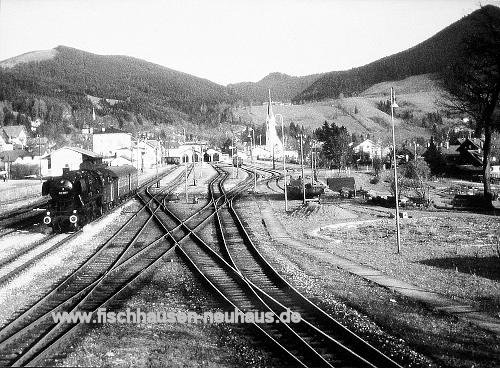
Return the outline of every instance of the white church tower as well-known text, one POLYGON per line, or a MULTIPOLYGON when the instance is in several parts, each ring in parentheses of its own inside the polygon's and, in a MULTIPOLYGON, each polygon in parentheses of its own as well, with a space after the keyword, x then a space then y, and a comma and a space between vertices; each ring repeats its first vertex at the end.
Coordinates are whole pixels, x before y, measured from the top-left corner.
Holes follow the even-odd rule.
POLYGON ((267 114, 266 121, 266 150, 270 152, 271 155, 274 155, 274 158, 282 157, 283 153, 283 145, 280 139, 277 134, 276 129, 276 120, 272 108, 271 94, 269 89, 269 101, 267 114))

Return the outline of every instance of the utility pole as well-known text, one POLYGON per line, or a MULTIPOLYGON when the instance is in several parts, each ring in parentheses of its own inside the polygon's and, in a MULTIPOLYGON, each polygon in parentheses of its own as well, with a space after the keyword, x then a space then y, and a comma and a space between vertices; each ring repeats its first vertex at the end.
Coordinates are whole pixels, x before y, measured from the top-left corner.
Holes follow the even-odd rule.
POLYGON ((236 148, 236 161, 237 173, 236 178, 239 178, 239 160, 238 151, 236 148))
POLYGON ((314 184, 314 163, 313 148, 314 142, 315 141, 311 140, 311 186, 315 185, 314 184))
POLYGON ((283 152, 282 158, 283 160, 283 167, 284 187, 284 192, 285 208, 285 212, 289 211, 288 210, 287 195, 287 174, 286 170, 285 145, 285 140, 284 131, 283 118, 282 114, 276 114, 276 116, 281 118, 281 130, 282 134, 283 152))
POLYGON ((188 175, 187 171, 188 163, 187 161, 185 164, 185 198, 187 204, 188 202, 188 175))
POLYGON ((401 246, 400 235, 399 210, 398 182, 397 175, 397 170, 396 149, 395 136, 394 113, 394 108, 399 107, 396 103, 395 98, 395 94, 393 89, 391 86, 391 116, 392 128, 393 150, 394 170, 395 192, 396 218, 396 224, 397 246, 397 252, 399 255, 401 246))
POLYGON ((303 194, 303 203, 305 206, 306 202, 305 181, 304 172, 304 164, 303 149, 303 145, 302 138, 303 138, 302 134, 299 135, 300 139, 300 143, 301 163, 301 173, 302 175, 301 180, 302 178, 301 182, 303 194))
POLYGON ((195 169, 196 167, 196 163, 195 156, 196 158, 194 147, 192 147, 192 152, 193 152, 192 156, 193 166, 193 185, 196 186, 196 173, 195 169))
POLYGON ((233 133, 232 138, 231 152, 232 168, 232 175, 234 178, 234 135, 233 133))
POLYGON ((281 127, 282 129, 283 149, 283 165, 284 185, 284 190, 285 208, 285 212, 289 211, 288 210, 287 191, 287 175, 286 166, 285 147, 285 140, 283 124, 283 119, 281 127))
POLYGON ((158 148, 156 145, 155 152, 156 169, 156 176, 157 184, 157 188, 161 187, 160 186, 160 184, 158 180, 158 148))

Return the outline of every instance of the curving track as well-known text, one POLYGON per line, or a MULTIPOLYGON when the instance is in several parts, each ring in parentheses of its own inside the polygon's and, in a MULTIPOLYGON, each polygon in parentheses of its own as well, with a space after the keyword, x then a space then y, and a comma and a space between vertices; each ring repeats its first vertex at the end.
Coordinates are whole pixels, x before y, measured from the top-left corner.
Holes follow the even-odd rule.
MULTIPOLYGON (((304 365, 320 366, 361 366, 398 367, 396 363, 359 337, 354 334, 332 318, 311 302, 284 280, 272 267, 257 250, 245 229, 230 200, 226 208, 219 210, 221 233, 225 235, 219 240, 226 246, 228 257, 228 262, 244 277, 255 292, 261 299, 277 316, 288 310, 300 313, 302 319, 300 323, 288 325, 294 334, 288 334, 288 339, 281 338, 279 341, 283 349, 295 354, 304 365), (303 341, 302 352, 294 352, 295 341, 288 340, 303 341)), ((276 180, 272 175, 269 180, 276 180)))
MULTIPOLYGON (((155 214, 159 208, 152 199, 143 206, 110 238, 96 250, 94 254, 69 275, 53 289, 29 308, 18 315, 0 330, 0 365, 4 366, 34 365, 46 353, 57 346, 68 334, 74 331, 78 324, 66 323, 54 323, 52 313, 67 311, 80 311, 95 312, 97 308, 105 306, 124 290, 129 287, 145 272, 149 270, 166 254, 172 249, 172 244, 163 241, 168 230, 159 226, 155 214)), ((182 174, 169 186, 155 195, 162 196, 163 192, 173 189, 182 178, 182 174)))
MULTIPOLYGON (((274 345, 291 364, 309 367, 315 366, 395 367, 399 365, 337 322, 302 295, 282 278, 261 255, 246 232, 244 225, 233 207, 233 199, 253 187, 256 168, 249 169, 245 179, 226 192, 224 184, 230 173, 220 167, 216 167, 217 174, 209 183, 209 197, 206 204, 186 219, 180 219, 167 205, 168 192, 167 188, 155 192, 148 190, 138 195, 143 205, 121 230, 102 246, 83 264, 29 310, 25 311, 0 331, 0 364, 15 365, 36 364, 45 353, 56 347, 63 338, 75 330, 76 324, 53 324, 51 312, 65 310, 76 310, 93 312, 109 303, 173 249, 177 250, 190 266, 225 303, 230 309, 245 312, 259 312, 272 317, 250 325, 267 341, 274 345), (209 244, 197 234, 210 219, 216 224, 218 239, 209 244), (301 322, 289 323, 281 318, 284 312, 300 312, 301 322), (149 238, 139 245, 138 238, 147 233, 149 238)), ((273 170, 263 169, 261 182, 278 181, 280 174, 273 170)), ((182 175, 170 187, 177 186, 182 179, 182 175)))

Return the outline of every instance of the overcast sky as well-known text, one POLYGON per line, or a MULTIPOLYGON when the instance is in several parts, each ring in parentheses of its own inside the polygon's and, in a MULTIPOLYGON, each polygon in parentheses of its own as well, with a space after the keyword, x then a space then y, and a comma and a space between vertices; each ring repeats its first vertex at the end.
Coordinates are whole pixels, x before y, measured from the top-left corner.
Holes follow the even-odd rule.
POLYGON ((479 8, 480 3, 500 6, 499 0, 342 0, 0 0, 0 61, 29 51, 49 49, 61 44, 99 54, 116 54, 133 56, 223 84, 247 81, 258 81, 271 72, 277 71, 296 76, 357 67, 411 47, 427 39, 448 25, 479 8))

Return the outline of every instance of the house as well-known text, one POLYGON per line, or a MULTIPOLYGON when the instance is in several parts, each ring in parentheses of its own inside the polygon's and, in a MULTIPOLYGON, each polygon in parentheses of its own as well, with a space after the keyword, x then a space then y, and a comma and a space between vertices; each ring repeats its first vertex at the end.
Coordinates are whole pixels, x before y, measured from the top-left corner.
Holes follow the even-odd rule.
POLYGON ((132 161, 134 166, 139 170, 143 171, 144 168, 151 168, 161 163, 162 155, 162 150, 160 142, 156 140, 140 140, 134 144, 132 151, 132 161))
POLYGON ((13 125, 11 126, 5 126, 1 128, 3 138, 6 144, 13 144, 13 148, 23 149, 26 145, 28 137, 27 131, 25 126, 21 125, 13 125))
POLYGON ((370 159, 373 159, 375 157, 382 157, 383 152, 382 151, 382 147, 378 144, 374 143, 371 139, 367 139, 362 142, 354 147, 353 149, 354 153, 368 153, 370 159))
MULTIPOLYGON (((482 175, 483 155, 483 148, 484 140, 479 138, 462 138, 457 140, 458 145, 449 145, 449 143, 445 143, 440 149, 447 166, 450 171, 460 175, 470 176, 471 175, 482 175)), ((500 138, 493 138, 491 144, 492 154, 490 158, 491 164, 491 172, 493 177, 500 176, 500 167, 498 154, 500 146, 500 138)))
POLYGON ((94 152, 77 147, 72 147, 66 146, 45 155, 42 158, 42 176, 61 176, 64 168, 68 168, 71 170, 76 170, 80 169, 80 164, 84 163, 93 164, 97 164, 102 163, 102 156, 94 152), (46 169, 43 171, 44 166, 46 169))
POLYGON ((128 165, 132 166, 132 161, 120 156, 113 158, 108 161, 107 161, 109 166, 119 166, 128 165))
POLYGON ((125 148, 131 149, 132 143, 131 134, 123 131, 119 129, 112 127, 108 128, 102 128, 93 132, 92 137, 92 151, 105 157, 108 156, 114 156, 117 150, 125 148))
POLYGON ((267 146, 261 145, 256 145, 252 150, 252 156, 257 159, 263 159, 268 158, 266 159, 272 158, 272 152, 269 152, 265 147, 267 146))

